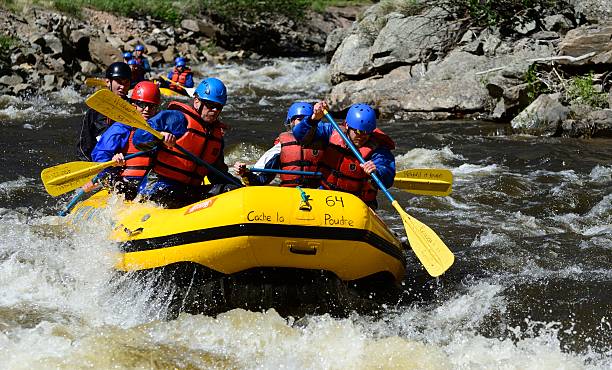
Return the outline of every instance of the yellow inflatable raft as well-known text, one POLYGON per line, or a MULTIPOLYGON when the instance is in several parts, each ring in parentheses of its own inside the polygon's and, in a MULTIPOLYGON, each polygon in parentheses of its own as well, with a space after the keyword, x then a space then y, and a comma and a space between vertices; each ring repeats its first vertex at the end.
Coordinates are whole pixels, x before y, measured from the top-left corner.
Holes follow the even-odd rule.
MULTIPOLYGON (((288 276, 293 277, 301 272, 316 271, 338 279, 345 285, 375 277, 377 282, 385 281, 385 285, 397 285, 405 274, 404 246, 378 216, 358 198, 350 194, 324 190, 260 186, 239 188, 179 209, 164 209, 151 206, 128 204, 117 212, 111 239, 118 242, 120 251, 115 269, 126 272, 151 271, 187 264, 202 267, 207 271, 196 285, 212 276, 233 277, 247 272, 269 270, 284 271, 280 281, 285 282, 288 276)), ((102 191, 76 206, 71 213, 72 223, 90 219, 106 205, 109 194, 102 191)), ((195 285, 192 277, 185 285, 195 285)), ((251 275, 247 280, 250 284, 253 279, 251 275)))
MULTIPOLYGON (((389 273, 397 282, 403 278, 405 267, 402 244, 377 215, 354 195, 334 191, 261 186, 241 188, 179 209, 165 209, 146 206, 128 207, 118 212, 115 228, 111 238, 120 243, 121 255, 116 268, 123 271, 150 269, 181 262, 194 262, 224 274, 230 274, 257 267, 279 267, 326 270, 334 273, 343 280, 355 280, 380 272, 389 273)), ((73 221, 91 218, 98 209, 105 206, 108 195, 104 190, 78 205, 72 212, 73 221)))

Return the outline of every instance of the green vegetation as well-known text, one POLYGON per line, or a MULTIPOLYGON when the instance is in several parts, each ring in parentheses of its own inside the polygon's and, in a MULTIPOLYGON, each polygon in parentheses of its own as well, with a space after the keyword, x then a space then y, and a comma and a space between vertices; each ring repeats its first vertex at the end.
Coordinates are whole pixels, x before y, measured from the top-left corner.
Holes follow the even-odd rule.
MULTIPOLYGON (((173 24, 178 24, 187 15, 193 15, 199 13, 211 13, 228 18, 233 18, 237 17, 251 19, 264 15, 276 13, 300 19, 309 8, 318 11, 323 11, 329 6, 340 6, 370 4, 369 0, 234 0, 230 1, 226 0, 52 0, 52 6, 59 11, 75 16, 80 16, 82 8, 89 7, 123 16, 135 18, 147 16, 173 24)), ((14 0, 1 0, 12 5, 14 0)), ((31 0, 32 4, 38 1, 31 0)))
POLYGON ((0 35, 0 54, 4 55, 9 54, 10 49, 17 44, 17 40, 9 36, 4 35, 0 35))
MULTIPOLYGON (((53 7, 60 11, 76 16, 80 15, 80 10, 84 7, 88 7, 124 16, 136 18, 149 15, 153 18, 175 24, 181 21, 182 16, 179 9, 169 0, 155 0, 155 1, 141 0, 53 0, 53 7)), ((178 0, 177 4, 185 3, 185 0, 178 0)))
POLYGON ((542 83, 538 77, 537 72, 537 64, 532 64, 528 69, 525 77, 525 81, 528 85, 526 90, 529 103, 533 102, 540 94, 549 92, 545 84, 542 83))
POLYGON ((56 0, 53 4, 55 8, 61 12, 80 18, 81 16, 81 7, 73 0, 56 0))
POLYGON ((607 94, 603 92, 598 91, 594 85, 593 74, 591 73, 583 76, 576 76, 571 78, 566 92, 569 100, 586 104, 593 107, 604 108, 608 106, 607 94))

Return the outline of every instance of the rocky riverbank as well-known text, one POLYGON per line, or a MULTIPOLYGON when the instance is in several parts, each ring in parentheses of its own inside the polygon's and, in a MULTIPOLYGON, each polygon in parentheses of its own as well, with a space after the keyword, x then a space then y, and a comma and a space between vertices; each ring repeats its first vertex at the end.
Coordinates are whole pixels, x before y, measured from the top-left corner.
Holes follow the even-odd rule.
POLYGON ((310 11, 297 20, 281 14, 272 15, 251 22, 238 18, 223 22, 218 18, 198 14, 182 20, 178 27, 146 17, 139 19, 126 18, 87 8, 81 10, 81 17, 76 17, 39 7, 26 6, 19 13, 0 8, 0 38, 3 55, 0 59, 0 94, 25 96, 31 94, 55 91, 69 85, 81 86, 86 77, 104 74, 105 67, 113 62, 122 60, 121 52, 133 50, 134 46, 140 43, 145 45, 148 58, 154 67, 171 66, 175 57, 179 55, 186 57, 190 65, 205 63, 222 63, 227 60, 234 59, 286 56, 303 56, 322 55, 328 33, 337 28, 345 28, 351 24, 362 9, 358 7, 339 8, 330 6, 325 13, 310 11))
MULTIPOLYGON (((329 8, 323 13, 311 11, 298 18, 278 14, 257 19, 231 19, 199 14, 183 19, 177 27, 145 16, 141 19, 126 18, 90 9, 82 9, 80 18, 38 7, 26 6, 18 13, 0 8, 0 94, 24 96, 54 91, 70 85, 80 86, 87 76, 101 75, 108 64, 121 59, 121 51, 132 50, 137 43, 144 43, 153 66, 169 67, 176 55, 186 56, 191 65, 206 63, 220 64, 227 60, 281 56, 326 55, 330 63, 330 74, 333 87, 328 97, 335 109, 342 110, 355 102, 366 102, 378 107, 382 116, 400 119, 453 119, 470 117, 511 123, 516 131, 535 135, 585 137, 612 136, 612 98, 609 94, 612 78, 612 3, 607 0, 533 0, 532 7, 504 13, 494 13, 495 8, 462 9, 461 5, 474 3, 461 0, 385 0, 368 7, 329 8)), ((505 0, 498 3, 506 6, 524 3, 517 0, 505 0)))
POLYGON ((331 80, 334 85, 329 98, 333 107, 344 108, 357 101, 364 101, 379 107, 384 116, 402 119, 446 119, 472 117, 510 122, 517 132, 539 135, 560 135, 577 137, 612 136, 612 97, 608 96, 612 78, 612 2, 604 0, 560 1, 553 8, 538 7, 508 17, 508 22, 484 26, 475 24, 474 17, 458 12, 457 1, 441 1, 431 2, 420 8, 401 6, 402 1, 382 2, 370 7, 351 27, 336 30, 328 37, 325 49, 330 59, 331 80))

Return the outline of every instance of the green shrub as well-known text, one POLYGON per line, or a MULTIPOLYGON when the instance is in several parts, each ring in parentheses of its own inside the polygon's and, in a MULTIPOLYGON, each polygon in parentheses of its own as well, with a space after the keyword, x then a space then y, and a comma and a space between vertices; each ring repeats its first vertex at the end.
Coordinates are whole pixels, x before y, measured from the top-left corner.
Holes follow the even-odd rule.
POLYGON ((525 77, 525 81, 528 85, 526 90, 529 103, 533 102, 540 94, 547 93, 549 92, 545 84, 540 81, 537 74, 537 64, 532 64, 528 69, 525 77))
POLYGON ((17 44, 17 40, 9 36, 4 35, 0 35, 0 54, 1 52, 3 56, 4 55, 8 54, 11 48, 17 44))
POLYGON ((76 1, 72 0, 55 0, 53 3, 54 8, 61 12, 80 18, 81 16, 81 7, 76 1))
POLYGON ((599 91, 595 88, 592 73, 590 73, 584 76, 576 76, 571 78, 566 93, 569 100, 571 101, 583 103, 593 107, 604 108, 608 105, 607 94, 599 91))

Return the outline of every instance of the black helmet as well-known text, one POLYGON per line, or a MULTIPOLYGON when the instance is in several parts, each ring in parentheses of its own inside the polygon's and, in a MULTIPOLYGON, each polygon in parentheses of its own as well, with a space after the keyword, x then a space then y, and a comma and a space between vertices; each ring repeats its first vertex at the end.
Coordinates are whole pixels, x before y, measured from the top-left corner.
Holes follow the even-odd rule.
POLYGON ((106 79, 131 79, 131 70, 127 63, 121 62, 115 62, 108 67, 106 71, 106 79))

